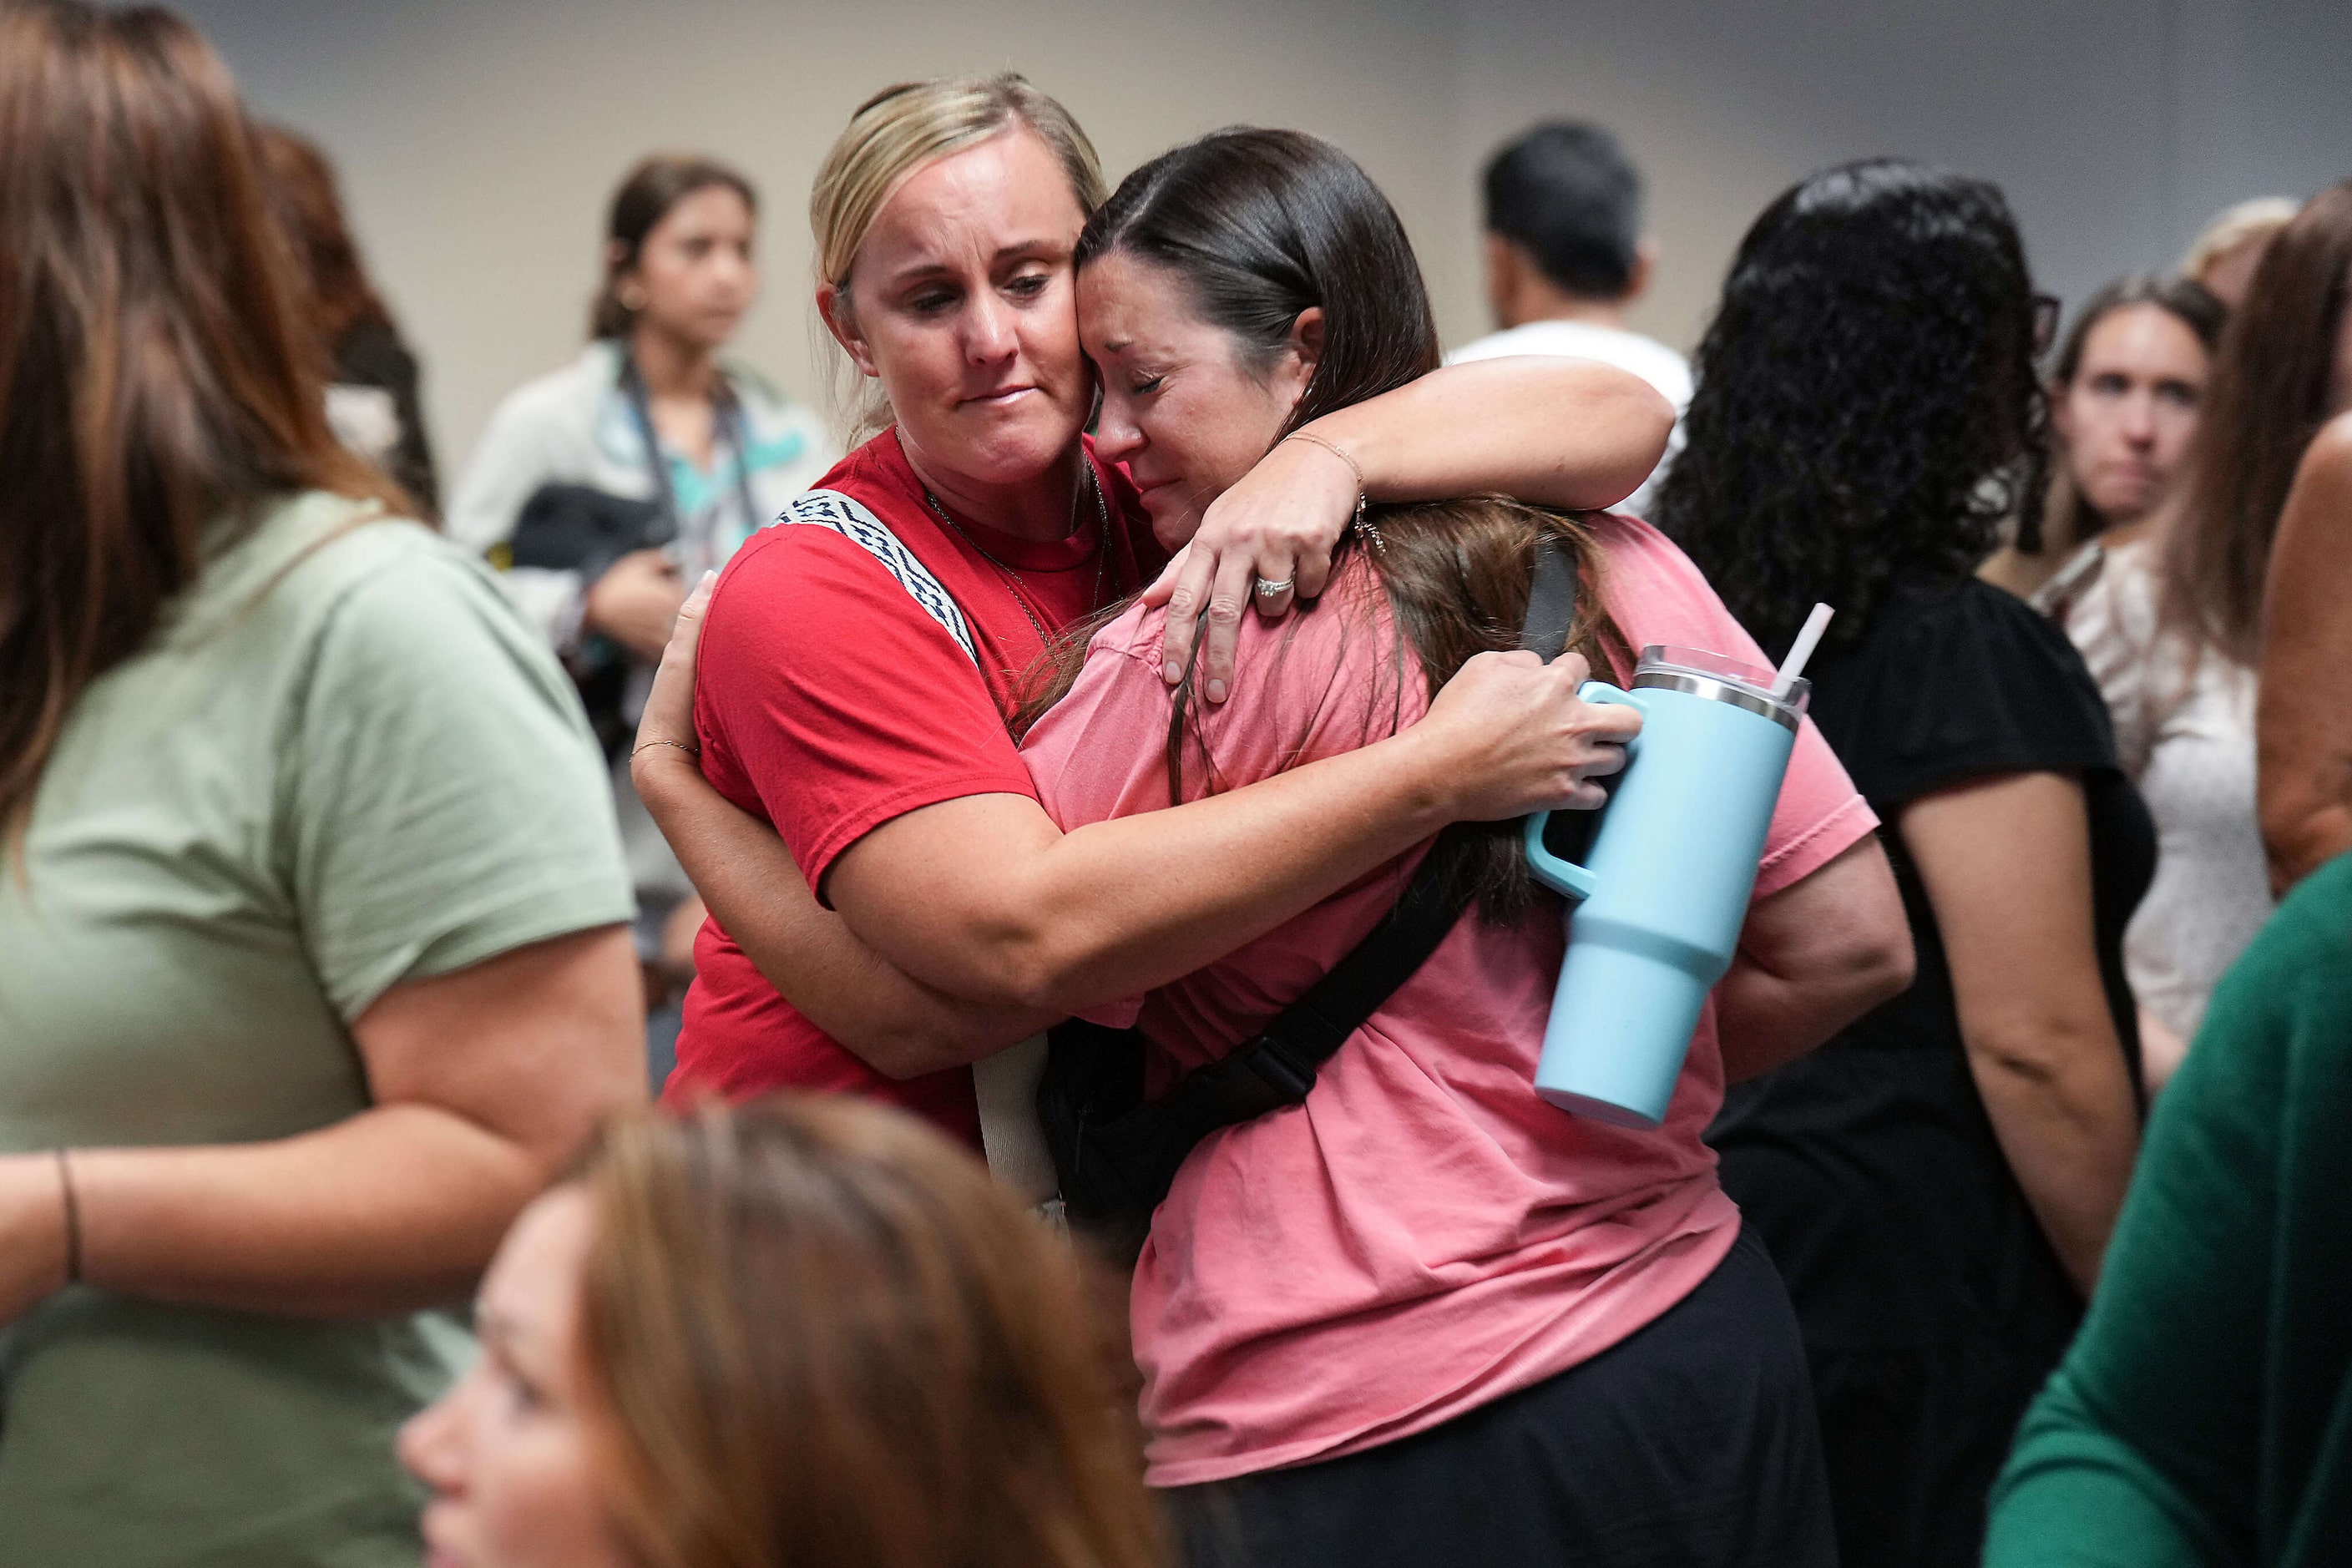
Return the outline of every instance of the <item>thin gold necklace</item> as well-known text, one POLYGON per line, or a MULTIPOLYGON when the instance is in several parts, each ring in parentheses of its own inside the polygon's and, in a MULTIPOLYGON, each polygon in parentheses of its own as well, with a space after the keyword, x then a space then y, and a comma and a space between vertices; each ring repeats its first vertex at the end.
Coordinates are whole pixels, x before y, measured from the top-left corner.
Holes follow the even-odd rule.
MULTIPOLYGON (((1005 582, 1015 604, 1032 626, 1042 646, 1050 646, 1052 640, 1038 615, 1033 610, 1024 580, 1014 569, 993 554, 958 522, 926 484, 923 488, 924 500, 933 513, 987 562, 1005 582)), ((1108 507, 1091 462, 1081 452, 1080 462, 1085 485, 1094 502, 1097 521, 1097 570, 1090 599, 1089 613, 1101 607, 1105 574, 1108 565, 1108 507)), ((1072 506, 1072 531, 1076 532, 1078 506, 1077 494, 1074 491, 1072 506)))

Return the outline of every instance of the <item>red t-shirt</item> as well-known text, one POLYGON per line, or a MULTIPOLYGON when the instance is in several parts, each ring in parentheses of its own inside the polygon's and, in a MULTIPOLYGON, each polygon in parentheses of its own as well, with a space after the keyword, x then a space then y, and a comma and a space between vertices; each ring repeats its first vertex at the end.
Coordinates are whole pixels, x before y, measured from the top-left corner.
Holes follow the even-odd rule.
MULTIPOLYGON (((1054 633, 1139 588, 1165 562, 1124 473, 1096 462, 1110 519, 1108 562, 1100 560, 1092 520, 1055 543, 1019 539, 959 518, 960 536, 933 513, 893 428, 855 449, 818 483, 861 501, 937 578, 961 608, 978 653, 978 664, 867 550, 823 526, 772 526, 745 543, 724 570, 708 611, 698 654, 695 719, 705 776, 727 799, 774 826, 814 889, 847 846, 886 821, 929 805, 982 793, 1036 794, 1005 724, 1021 680, 1045 648, 1037 626, 1054 633)), ((875 1071, 796 1012, 713 919, 701 928, 667 1102, 714 1092, 734 1100, 784 1087, 860 1092, 908 1108, 978 1144, 978 1115, 967 1067, 899 1082, 875 1071)))

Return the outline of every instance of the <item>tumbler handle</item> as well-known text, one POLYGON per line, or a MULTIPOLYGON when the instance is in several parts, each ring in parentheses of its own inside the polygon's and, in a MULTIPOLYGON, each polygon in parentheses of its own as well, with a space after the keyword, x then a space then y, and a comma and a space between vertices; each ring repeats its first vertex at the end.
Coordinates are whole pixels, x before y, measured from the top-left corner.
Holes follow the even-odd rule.
MULTIPOLYGON (((1525 847, 1530 869, 1538 881, 1568 898, 1580 901, 1590 897, 1598 886, 1593 871, 1549 853, 1542 841, 1551 811, 1534 813, 1526 819, 1525 847)), ((1583 683, 1578 694, 1580 700, 1590 703, 1613 703, 1633 708, 1648 719, 1648 708, 1641 696, 1598 680, 1583 683)), ((1637 735, 1624 742, 1628 769, 1632 766, 1639 739, 1637 735)))

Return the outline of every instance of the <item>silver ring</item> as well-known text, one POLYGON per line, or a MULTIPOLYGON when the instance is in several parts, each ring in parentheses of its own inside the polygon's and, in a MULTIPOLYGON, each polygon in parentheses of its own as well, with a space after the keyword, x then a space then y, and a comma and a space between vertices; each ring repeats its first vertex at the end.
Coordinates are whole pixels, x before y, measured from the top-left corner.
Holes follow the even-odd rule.
POLYGON ((1257 594, 1269 598, 1291 590, 1295 583, 1295 577, 1286 577, 1279 580, 1260 579, 1255 583, 1255 589, 1257 594))

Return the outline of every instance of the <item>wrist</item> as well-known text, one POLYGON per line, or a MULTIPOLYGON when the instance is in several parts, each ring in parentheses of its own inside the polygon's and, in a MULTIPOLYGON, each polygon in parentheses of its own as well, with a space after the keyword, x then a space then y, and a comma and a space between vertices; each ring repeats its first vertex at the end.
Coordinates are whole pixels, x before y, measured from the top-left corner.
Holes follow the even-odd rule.
POLYGON ((631 752, 630 776, 642 800, 650 807, 656 797, 665 795, 664 785, 678 779, 680 770, 693 773, 698 782, 702 779, 698 749, 684 742, 667 741, 640 742, 631 752))
POLYGON ((32 1287, 34 1300, 53 1293, 74 1282, 77 1226, 70 1214, 71 1193, 63 1163, 54 1152, 9 1156, 6 1163, 12 1192, 7 1205, 15 1213, 13 1243, 18 1256, 27 1260, 25 1273, 16 1278, 32 1287))
POLYGON ((1467 775, 1444 741, 1442 727, 1432 727, 1425 719, 1361 754, 1377 754, 1384 774, 1397 794, 1397 805, 1416 843, 1465 817, 1464 795, 1458 782, 1467 775))
POLYGON ((1280 443, 1304 454, 1320 454, 1304 458, 1332 474, 1334 485, 1344 482, 1350 503, 1359 496, 1370 497, 1362 456, 1344 434, 1328 428, 1328 416, 1294 431, 1280 443))

